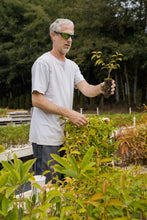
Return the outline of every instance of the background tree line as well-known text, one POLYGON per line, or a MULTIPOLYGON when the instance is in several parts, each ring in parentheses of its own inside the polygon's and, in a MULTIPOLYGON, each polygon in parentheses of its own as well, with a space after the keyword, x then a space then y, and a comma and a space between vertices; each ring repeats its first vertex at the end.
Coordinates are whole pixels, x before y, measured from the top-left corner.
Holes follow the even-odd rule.
POLYGON ((75 94, 74 107, 81 107, 85 108, 114 103, 118 105, 133 106, 140 106, 147 103, 147 35, 147 2, 144 0, 92 0, 40 0, 1 0, 0 5, 0 107, 19 108, 24 108, 29 109, 31 106, 31 67, 36 58, 53 47, 49 34, 49 26, 58 17, 70 18, 75 24, 75 39, 73 42, 72 47, 67 57, 75 61, 79 66, 86 80, 90 83, 96 84, 102 82, 106 75, 105 70, 100 70, 100 67, 95 67, 93 61, 91 61, 92 51, 102 51, 105 57, 108 57, 117 51, 123 53, 124 57, 119 70, 112 72, 117 85, 115 95, 108 99, 104 99, 102 95, 94 99, 89 99, 82 96, 79 92, 75 90, 75 94))

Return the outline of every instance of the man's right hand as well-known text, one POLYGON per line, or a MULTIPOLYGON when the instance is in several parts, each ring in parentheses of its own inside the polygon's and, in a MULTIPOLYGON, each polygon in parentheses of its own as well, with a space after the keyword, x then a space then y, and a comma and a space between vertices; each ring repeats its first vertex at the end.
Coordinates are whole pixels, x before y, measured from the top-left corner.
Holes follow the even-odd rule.
POLYGON ((68 116, 69 120, 70 121, 79 127, 83 126, 84 125, 88 122, 88 119, 83 115, 76 111, 72 110, 71 110, 68 116))

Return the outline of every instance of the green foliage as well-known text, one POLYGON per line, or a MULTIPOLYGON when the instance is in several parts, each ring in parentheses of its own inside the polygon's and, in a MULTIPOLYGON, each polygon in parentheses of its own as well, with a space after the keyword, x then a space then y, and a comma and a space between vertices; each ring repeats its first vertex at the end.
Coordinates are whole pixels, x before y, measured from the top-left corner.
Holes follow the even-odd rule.
POLYGON ((114 151, 115 147, 113 143, 113 140, 111 136, 112 132, 114 128, 112 121, 102 120, 101 116, 98 117, 94 115, 89 116, 87 115, 88 121, 89 119, 88 124, 80 128, 71 124, 70 122, 66 123, 66 129, 65 127, 66 134, 64 147, 63 150, 65 148, 67 154, 72 154, 76 153, 77 154, 77 158, 82 156, 86 153, 90 146, 94 146, 94 152, 95 158, 100 157, 101 159, 105 157, 112 158, 112 154, 114 151))
POLYGON ((32 107, 31 102, 31 94, 27 94, 26 96, 25 107, 26 109, 30 109, 31 105, 32 107))
POLYGON ((29 129, 30 125, 29 124, 27 125, 23 124, 19 126, 15 126, 15 128, 11 123, 10 125, 2 127, 1 125, 0 130, 0 144, 4 146, 6 147, 4 148, 7 148, 13 145, 19 145, 28 143, 29 137, 29 129))
POLYGON ((6 108, 8 103, 7 100, 6 96, 5 98, 4 96, 2 100, 2 105, 0 105, 4 108, 6 108))
POLYGON ((6 117, 7 115, 7 110, 5 109, 0 109, 0 117, 6 117))
POLYGON ((136 125, 138 125, 145 124, 147 120, 147 115, 144 111, 144 113, 139 114, 141 113, 127 114, 106 114, 104 115, 103 113, 102 117, 106 117, 110 118, 113 122, 114 126, 118 128, 121 127, 132 126, 133 124, 133 118, 135 115, 136 121, 136 125))
POLYGON ((85 175, 88 176, 87 170, 88 171, 96 164, 92 162, 90 163, 91 158, 93 154, 93 147, 91 147, 84 156, 83 159, 80 163, 80 169, 79 169, 77 164, 78 164, 74 156, 70 155, 67 156, 67 161, 66 161, 58 156, 58 155, 53 154, 51 155, 53 159, 55 159, 58 163, 62 165, 63 166, 61 166, 57 164, 55 166, 55 171, 59 172, 75 179, 83 179, 83 178, 85 175))
MULTIPOLYGON (((100 135, 102 134, 107 137, 110 135, 106 132, 108 127, 110 134, 114 127, 117 128, 115 129, 125 126, 132 126, 133 124, 133 114, 104 114, 106 115, 101 115, 98 117, 94 115, 90 117, 92 118, 93 117, 89 125, 93 126, 92 131, 92 132, 96 132, 99 128, 101 133, 100 135), (101 126, 99 123, 102 117, 106 118, 110 118, 111 122, 107 122, 109 123, 102 122, 101 126)), ((4 127, 0 127, 0 144, 4 146, 6 148, 12 145, 26 144, 28 143, 29 135, 29 131, 30 125, 25 125, 23 124, 20 126, 13 127, 12 124, 4 127)), ((77 147, 81 146, 80 145, 81 140, 78 140, 78 137, 76 137, 76 133, 81 131, 82 132, 81 136, 85 141, 87 137, 87 141, 89 144, 89 139, 92 143, 93 139, 87 136, 91 133, 90 129, 92 128, 88 127, 78 128, 73 126, 71 130, 71 126, 70 122, 69 125, 67 123, 67 130, 69 126, 69 128, 69 133, 73 131, 74 131, 70 138, 69 143, 72 147, 72 141, 77 141, 77 147)), ((147 120, 147 113, 145 112, 143 113, 139 113, 135 114, 136 120, 136 125, 140 125, 145 123, 147 120)), ((0 116, 1 116, 5 117, 7 114, 7 110, 5 109, 1 109, 0 112, 0 116)), ((97 140, 95 136, 95 145, 98 144, 98 138, 97 140)), ((83 149, 84 153, 87 151, 83 149)), ((111 140, 107 140, 108 143, 111 140)))
POLYGON ((24 95, 21 95, 19 98, 19 109, 24 109, 25 102, 25 98, 24 95))

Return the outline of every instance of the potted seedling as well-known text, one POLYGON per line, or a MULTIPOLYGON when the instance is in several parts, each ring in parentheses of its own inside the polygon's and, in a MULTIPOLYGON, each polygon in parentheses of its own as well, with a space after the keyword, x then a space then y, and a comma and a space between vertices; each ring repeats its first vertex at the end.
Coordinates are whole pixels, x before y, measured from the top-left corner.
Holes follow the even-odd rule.
POLYGON ((106 69, 108 74, 107 76, 108 77, 104 79, 105 83, 105 87, 104 94, 106 97, 110 97, 109 96, 111 92, 111 88, 113 78, 112 80, 111 75, 112 70, 120 68, 120 66, 118 62, 123 60, 122 59, 123 54, 117 52, 113 55, 110 58, 109 62, 107 63, 104 62, 102 58, 102 52, 100 51, 95 52, 94 50, 92 57, 91 58, 91 59, 95 59, 96 60, 95 62, 95 66, 100 65, 102 66, 101 69, 106 69))

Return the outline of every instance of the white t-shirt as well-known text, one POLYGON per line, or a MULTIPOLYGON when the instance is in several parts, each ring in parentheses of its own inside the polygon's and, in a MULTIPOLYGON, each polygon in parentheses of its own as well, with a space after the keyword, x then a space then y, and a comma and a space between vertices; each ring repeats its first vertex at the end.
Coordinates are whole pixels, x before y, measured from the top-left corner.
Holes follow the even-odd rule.
MULTIPOLYGON (((49 51, 40 57, 36 60, 32 67, 32 92, 37 91, 43 94, 48 100, 57 105, 70 109, 72 109, 73 101, 74 88, 80 81, 84 80, 84 78, 80 71, 80 70, 76 63, 66 58, 64 62, 60 61, 53 56, 49 51)), ((32 117, 30 129, 30 139, 29 137, 30 142, 35 143, 42 145, 61 145, 63 142, 64 131, 63 120, 59 119, 60 115, 46 113, 40 109, 34 106, 32 117)))

